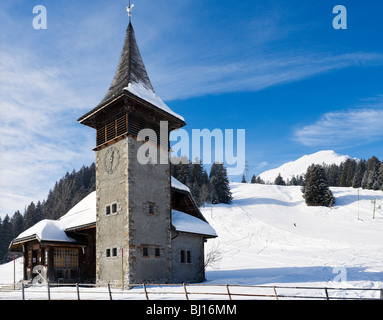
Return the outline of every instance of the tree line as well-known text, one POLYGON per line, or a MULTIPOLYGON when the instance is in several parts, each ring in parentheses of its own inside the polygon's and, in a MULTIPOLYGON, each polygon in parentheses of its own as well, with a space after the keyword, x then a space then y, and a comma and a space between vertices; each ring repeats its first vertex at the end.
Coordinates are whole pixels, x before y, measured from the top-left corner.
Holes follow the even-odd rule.
MULTIPOLYGON (((46 200, 42 201, 32 202, 26 206, 23 213, 16 211, 11 217, 7 214, 2 220, 0 217, 0 264, 12 260, 12 254, 8 251, 8 247, 11 241, 24 231, 28 229, 43 219, 47 219, 56 220, 65 214, 79 202, 89 194, 95 190, 96 177, 95 176, 95 165, 94 163, 88 167, 84 165, 79 171, 73 170, 71 173, 67 172, 64 177, 59 180, 49 192, 46 200)), ((184 164, 172 165, 171 170, 172 175, 181 182, 188 186, 198 206, 203 205, 208 202, 213 204, 224 203, 230 203, 232 199, 226 169, 222 163, 214 163, 211 168, 209 175, 203 165, 198 162, 192 163, 183 159, 184 164)))
POLYGON ((227 171, 223 163, 216 162, 212 164, 208 175, 207 171, 197 158, 193 163, 185 157, 179 157, 178 161, 172 160, 171 175, 189 188, 194 199, 198 206, 203 206, 207 203, 217 204, 220 203, 230 204, 232 200, 232 196, 229 185, 229 180, 227 175, 227 171))
MULTIPOLYGON (((374 190, 383 190, 383 163, 375 155, 366 160, 362 159, 358 160, 350 158, 338 165, 334 164, 329 165, 325 164, 319 165, 310 165, 304 175, 292 176, 292 178, 285 181, 280 174, 276 177, 273 184, 278 185, 290 185, 301 186, 305 200, 307 205, 321 205, 330 207, 334 205, 336 200, 333 195, 329 187, 347 187, 360 188, 374 190)), ((257 178, 253 175, 250 183, 266 183, 259 177, 257 178)), ((243 175, 241 183, 246 183, 246 179, 243 175)))
POLYGON ((66 214, 69 210, 90 193, 95 190, 95 163, 88 167, 84 166, 78 171, 74 170, 71 173, 67 172, 64 177, 59 180, 49 192, 46 200, 35 203, 33 202, 26 206, 23 213, 16 211, 11 217, 7 214, 2 220, 0 217, 0 263, 4 263, 12 259, 12 255, 8 252, 8 247, 11 241, 21 233, 34 225, 38 222, 44 219, 50 219, 55 220, 66 214))
MULTIPOLYGON (((333 164, 329 165, 325 164, 320 165, 324 169, 324 173, 330 187, 347 187, 360 188, 374 190, 383 190, 383 161, 381 162, 377 157, 373 156, 367 160, 363 159, 358 160, 352 159, 348 159, 339 165, 333 164)), ((294 176, 289 180, 285 181, 280 175, 275 179, 274 184, 279 185, 296 185, 304 186, 306 178, 306 175, 294 176)), ((262 181, 255 181, 258 183, 265 183, 262 181)))

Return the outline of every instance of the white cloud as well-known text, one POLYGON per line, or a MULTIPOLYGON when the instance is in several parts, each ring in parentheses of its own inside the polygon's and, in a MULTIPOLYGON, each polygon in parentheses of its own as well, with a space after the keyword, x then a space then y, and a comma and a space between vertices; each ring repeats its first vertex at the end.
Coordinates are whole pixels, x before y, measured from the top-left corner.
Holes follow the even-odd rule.
POLYGON ((358 52, 333 56, 325 53, 288 52, 276 52, 267 54, 256 51, 251 59, 222 61, 222 57, 213 57, 212 60, 200 62, 200 59, 185 61, 179 61, 173 64, 171 59, 152 67, 154 84, 160 96, 164 99, 168 100, 181 99, 209 94, 215 94, 233 92, 258 91, 270 87, 302 80, 306 78, 352 66, 383 64, 383 54, 358 52))
POLYGON ((68 78, 62 75, 59 69, 50 67, 29 53, 13 48, 12 53, 6 50, 0 51, 0 60, 5 63, 0 64, 0 94, 1 98, 0 107, 0 215, 5 213, 12 214, 17 210, 23 211, 25 205, 33 201, 44 200, 56 181, 68 171, 93 162, 92 142, 83 129, 75 125, 76 118, 75 114, 80 114, 76 108, 82 103, 77 96, 75 88, 71 87, 68 78))
POLYGON ((337 146, 347 146, 358 145, 383 139, 383 127, 382 123, 383 115, 383 110, 379 108, 363 108, 337 112, 330 112, 325 114, 315 123, 304 127, 295 131, 294 136, 295 140, 307 146, 326 146, 330 147, 337 146))

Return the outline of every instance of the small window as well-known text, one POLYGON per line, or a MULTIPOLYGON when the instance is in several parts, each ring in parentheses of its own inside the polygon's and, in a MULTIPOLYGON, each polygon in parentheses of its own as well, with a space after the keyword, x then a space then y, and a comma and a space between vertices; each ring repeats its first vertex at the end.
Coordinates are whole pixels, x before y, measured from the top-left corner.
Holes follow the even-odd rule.
POLYGON ((148 209, 148 213, 150 214, 154 214, 155 212, 154 203, 149 203, 148 209))
POLYGON ((115 203, 113 204, 112 205, 112 213, 116 213, 117 211, 117 204, 115 203))
POLYGON ((117 248, 112 248, 112 257, 116 257, 117 255, 117 248))
POLYGON ((110 249, 106 249, 106 256, 107 258, 111 256, 111 250, 110 249))
POLYGON ((160 248, 155 248, 155 257, 160 257, 160 248))
POLYGON ((187 253, 187 263, 191 263, 191 251, 188 250, 187 253))
POLYGON ((106 215, 110 215, 111 211, 111 210, 110 206, 106 206, 106 215))
POLYGON ((181 263, 185 263, 185 251, 183 250, 181 250, 181 263))
POLYGON ((148 252, 148 248, 147 247, 143 247, 143 256, 147 257, 148 256, 149 256, 148 252))

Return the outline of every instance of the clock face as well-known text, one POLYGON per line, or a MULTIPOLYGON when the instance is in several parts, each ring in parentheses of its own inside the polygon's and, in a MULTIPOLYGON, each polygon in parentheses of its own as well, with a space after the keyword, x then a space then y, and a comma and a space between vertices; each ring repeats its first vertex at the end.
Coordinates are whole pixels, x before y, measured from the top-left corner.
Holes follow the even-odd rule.
POLYGON ((113 147, 111 147, 107 152, 105 155, 104 162, 104 166, 105 170, 108 174, 112 174, 117 168, 119 164, 120 155, 119 154, 119 150, 113 147))

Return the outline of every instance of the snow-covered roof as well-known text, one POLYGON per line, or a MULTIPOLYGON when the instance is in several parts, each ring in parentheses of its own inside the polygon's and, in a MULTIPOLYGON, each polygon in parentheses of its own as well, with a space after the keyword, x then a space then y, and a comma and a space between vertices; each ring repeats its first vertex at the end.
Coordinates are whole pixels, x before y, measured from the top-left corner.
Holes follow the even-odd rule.
MULTIPOLYGON (((35 238, 40 241, 69 242, 75 242, 77 241, 66 234, 66 231, 82 228, 96 223, 96 190, 87 196, 58 220, 43 220, 23 232, 16 238, 12 241, 15 243, 28 239, 35 238)), ((172 223, 177 231, 181 231, 206 235, 213 236, 217 236, 214 230, 207 222, 183 212, 172 210, 172 223)), ((172 176, 172 187, 189 192, 190 192, 189 188, 184 185, 172 176)))
POLYGON ((212 228, 210 224, 200 219, 183 212, 175 210, 172 210, 172 225, 175 227, 176 231, 198 234, 215 237, 217 237, 216 231, 212 228))
POLYGON ((13 242, 19 242, 17 241, 29 238, 35 238, 40 241, 68 242, 76 242, 73 238, 68 237, 64 231, 62 225, 59 221, 45 219, 39 222, 30 228, 20 234, 13 242))
POLYGON ((179 190, 188 192, 189 193, 190 193, 190 189, 185 185, 178 180, 172 176, 171 179, 171 187, 172 187, 179 190))
POLYGON ((78 119, 79 123, 87 124, 87 119, 102 109, 112 101, 127 92, 149 103, 155 107, 171 115, 179 120, 184 124, 185 123, 184 118, 171 110, 155 92, 148 75, 144 64, 136 41, 135 34, 132 24, 129 23, 124 44, 119 62, 113 80, 107 93, 99 105, 78 119))
POLYGON ((46 219, 39 222, 30 228, 21 233, 13 242, 29 238, 35 238, 40 241, 69 242, 76 242, 76 240, 70 237, 68 237, 65 231, 71 229, 94 224, 96 221, 96 192, 94 191, 82 200, 67 213, 58 220, 48 220, 46 219))
POLYGON ((156 93, 152 90, 145 87, 143 83, 130 82, 128 86, 122 89, 131 93, 137 97, 142 99, 160 109, 174 116, 183 121, 184 121, 184 118, 171 110, 156 93))
POLYGON ((83 227, 92 224, 96 223, 96 190, 86 197, 81 201, 66 214, 59 219, 65 226, 65 230, 69 230, 75 228, 83 227))

